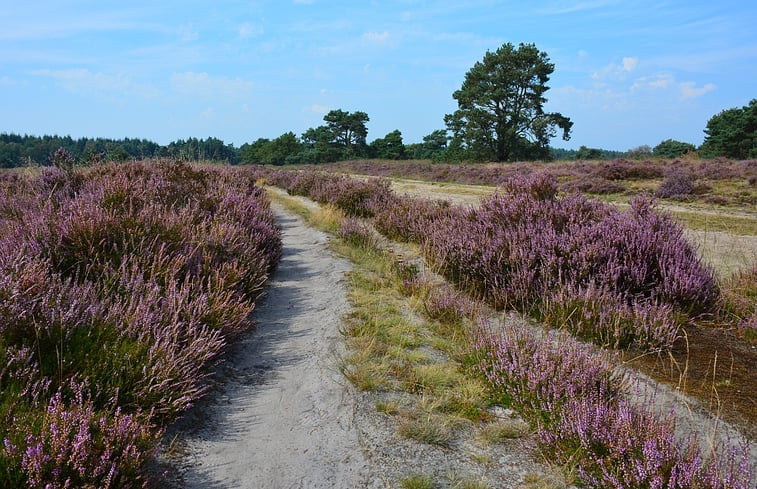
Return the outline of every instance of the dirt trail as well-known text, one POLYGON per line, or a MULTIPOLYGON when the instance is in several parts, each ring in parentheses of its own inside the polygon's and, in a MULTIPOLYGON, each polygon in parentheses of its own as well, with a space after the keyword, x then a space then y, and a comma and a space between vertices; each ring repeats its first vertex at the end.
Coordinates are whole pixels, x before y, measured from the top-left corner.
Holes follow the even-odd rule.
POLYGON ((306 226, 274 205, 277 222, 282 228, 284 252, 281 262, 267 289, 267 295, 255 309, 257 329, 239 342, 219 370, 217 389, 170 430, 167 440, 174 436, 182 440, 184 456, 179 464, 178 485, 189 488, 349 488, 366 487, 367 468, 354 423, 355 395, 337 368, 341 336, 339 332, 341 317, 348 308, 342 276, 350 265, 327 251, 327 235, 306 226))

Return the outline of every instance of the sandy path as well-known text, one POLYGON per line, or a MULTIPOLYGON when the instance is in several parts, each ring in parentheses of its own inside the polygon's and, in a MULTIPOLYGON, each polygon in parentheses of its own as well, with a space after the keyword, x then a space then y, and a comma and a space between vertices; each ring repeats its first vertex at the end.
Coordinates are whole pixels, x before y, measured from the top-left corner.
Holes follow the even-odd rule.
POLYGON ((341 337, 338 326, 348 307, 342 275, 350 265, 328 251, 326 235, 304 225, 299 219, 284 212, 274 204, 277 221, 282 229, 284 250, 281 262, 268 287, 266 296, 255 310, 256 331, 242 339, 223 364, 218 387, 205 402, 193 409, 177 427, 177 434, 185 443, 180 479, 182 488, 353 488, 366 486, 367 468, 354 423, 355 397, 337 368, 341 337))

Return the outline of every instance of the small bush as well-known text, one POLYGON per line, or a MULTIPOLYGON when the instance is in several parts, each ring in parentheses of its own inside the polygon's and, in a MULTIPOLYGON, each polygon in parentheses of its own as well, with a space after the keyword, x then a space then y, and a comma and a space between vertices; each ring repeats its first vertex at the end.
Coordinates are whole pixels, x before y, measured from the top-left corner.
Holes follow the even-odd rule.
POLYGON ((655 192, 655 196, 659 198, 680 198, 690 195, 694 189, 694 183, 692 175, 688 171, 678 168, 672 168, 666 172, 665 178, 658 187, 655 192))
POLYGON ((345 241, 353 245, 361 248, 372 249, 378 247, 378 238, 373 230, 371 229, 358 219, 353 217, 348 217, 343 220, 337 235, 345 241))
POLYGON ((626 189, 623 186, 605 178, 597 176, 587 176, 573 182, 563 185, 563 190, 570 192, 580 192, 594 194, 606 194, 621 193, 626 189))

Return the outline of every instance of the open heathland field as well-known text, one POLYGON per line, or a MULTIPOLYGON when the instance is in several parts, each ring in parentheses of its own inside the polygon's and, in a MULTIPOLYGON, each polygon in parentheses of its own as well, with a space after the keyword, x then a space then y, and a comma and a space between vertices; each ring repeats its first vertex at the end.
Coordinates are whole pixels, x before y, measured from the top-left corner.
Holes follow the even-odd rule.
POLYGON ((251 327, 250 312, 281 252, 281 242, 265 193, 243 173, 229 168, 199 168, 170 161, 98 166, 90 169, 48 168, 32 174, 0 174, 0 439, 0 486, 5 488, 130 487, 144 483, 143 469, 163 428, 206 391, 208 370, 229 343, 251 327))
MULTIPOLYGON (((742 265, 726 254, 706 253, 691 241, 698 231, 716 245, 752 236, 752 212, 740 193, 724 204, 649 195, 635 190, 602 200, 567 188, 563 175, 525 169, 497 182, 436 183, 350 177, 329 172, 191 165, 172 161, 148 161, 86 168, 62 167, 2 174, 0 181, 0 435, 0 482, 3 487, 140 487, 174 477, 180 487, 304 484, 314 487, 647 487, 752 488, 757 455, 749 440, 755 436, 757 385, 757 267, 746 253, 742 265), (283 255, 258 318, 266 323, 251 335, 254 307, 283 255), (154 470, 156 448, 171 459, 180 469, 154 470), (307 231, 292 211, 322 231, 307 231), (740 221, 737 232, 722 223, 740 221)), ((733 172, 751 191, 752 162, 735 162, 733 172)), ((625 169, 631 162, 608 163, 625 169)))
MULTIPOLYGON (((498 309, 519 310, 542 323, 619 353, 626 366, 636 366, 704 400, 715 414, 737 422, 747 433, 754 430, 754 272, 751 268, 725 280, 702 260, 697 250, 686 239, 683 227, 667 214, 656 210, 649 198, 634 198, 626 211, 576 194, 561 194, 555 177, 544 173, 508 180, 501 191, 473 207, 409 197, 397 197, 386 180, 359 180, 313 172, 281 172, 260 171, 269 182, 343 210, 348 215, 371 218, 372 224, 387 238, 418 244, 429 266, 461 288, 498 309), (676 374, 662 375, 637 358, 656 358, 676 374), (717 362, 718 355, 732 357, 726 379, 717 362), (691 369, 689 362, 703 362, 710 367, 691 369), (693 385, 705 381, 710 390, 693 385), (723 393, 737 383, 730 396, 723 393), (701 339, 702 348, 690 347, 701 339)), ((586 449, 614 452, 607 444, 624 432, 638 431, 627 444, 640 447, 674 437, 670 426, 657 424, 653 413, 618 402, 624 388, 611 379, 605 388, 599 376, 604 368, 588 353, 573 353, 568 339, 528 340, 522 331, 506 331, 474 341, 485 354, 484 369, 491 385, 502 387, 504 399, 536 419, 535 424, 554 434, 544 434, 547 451, 565 462, 576 462, 587 484, 613 488, 611 475, 601 475, 605 464, 626 463, 628 455, 615 454, 597 463, 596 452, 585 467, 570 457, 586 449), (589 392, 598 387, 603 394, 581 394, 577 386, 560 392, 559 380, 563 367, 569 386, 586 372, 589 392), (607 439, 584 439, 586 432, 569 433, 571 429, 585 430, 588 423, 598 423, 590 431, 607 439), (566 398, 581 403, 586 395, 590 406, 570 405, 562 415, 566 398), (546 372, 543 382, 529 377, 534 371, 546 372), (583 412, 596 418, 571 419, 583 412), (534 368, 543 354, 546 364, 534 368), (532 372, 522 379, 517 371, 532 372), (546 394, 556 387, 559 394, 546 394)), ((685 463, 677 456, 656 454, 678 460, 678 470, 715 470, 699 467, 696 456, 685 463)), ((690 476, 704 485, 714 484, 718 476, 690 476)), ((694 455, 691 446, 680 449, 689 457, 694 455)), ((644 477, 660 474, 652 468, 644 477)), ((750 464, 742 459, 742 470, 750 464)))

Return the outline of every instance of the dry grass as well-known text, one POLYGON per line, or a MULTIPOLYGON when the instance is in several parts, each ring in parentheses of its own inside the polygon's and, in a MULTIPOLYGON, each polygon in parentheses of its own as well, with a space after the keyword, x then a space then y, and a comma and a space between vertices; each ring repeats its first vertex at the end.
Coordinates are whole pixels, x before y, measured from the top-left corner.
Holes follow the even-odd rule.
POLYGON ((485 424, 479 431, 476 436, 478 440, 487 445, 502 443, 508 440, 513 439, 522 438, 530 433, 530 428, 528 424, 521 419, 513 419, 494 422, 485 424))
POLYGON ((444 419, 440 417, 431 415, 418 418, 412 417, 408 417, 401 422, 398 428, 398 433, 402 436, 426 444, 444 447, 449 447, 453 437, 453 433, 444 419))

